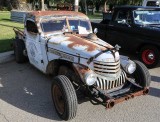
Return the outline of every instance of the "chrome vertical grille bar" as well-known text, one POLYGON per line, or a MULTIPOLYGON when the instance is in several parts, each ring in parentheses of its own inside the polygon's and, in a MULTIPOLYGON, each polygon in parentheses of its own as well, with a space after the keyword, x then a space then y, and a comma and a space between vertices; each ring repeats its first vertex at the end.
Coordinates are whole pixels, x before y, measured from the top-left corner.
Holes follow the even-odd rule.
POLYGON ((126 82, 126 73, 123 71, 122 71, 120 76, 118 76, 120 77, 114 80, 108 80, 106 76, 106 78, 98 75, 97 77, 96 86, 103 90, 106 90, 121 86, 122 85, 126 82))

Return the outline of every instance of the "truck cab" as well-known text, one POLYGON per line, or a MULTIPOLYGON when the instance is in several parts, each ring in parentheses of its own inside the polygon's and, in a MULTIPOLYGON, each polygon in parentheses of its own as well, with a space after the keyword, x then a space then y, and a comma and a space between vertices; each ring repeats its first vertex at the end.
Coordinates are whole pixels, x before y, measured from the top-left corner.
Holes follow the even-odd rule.
POLYGON ((142 4, 142 6, 153 6, 151 7, 155 6, 153 7, 159 7, 160 5, 160 0, 144 0, 142 4))

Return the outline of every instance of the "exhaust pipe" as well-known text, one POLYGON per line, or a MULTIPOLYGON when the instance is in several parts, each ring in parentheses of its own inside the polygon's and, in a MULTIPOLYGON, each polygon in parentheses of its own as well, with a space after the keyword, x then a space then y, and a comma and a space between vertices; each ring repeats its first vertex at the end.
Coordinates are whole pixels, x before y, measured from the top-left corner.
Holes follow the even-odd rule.
POLYGON ((143 94, 146 95, 149 93, 149 89, 147 87, 145 90, 144 88, 143 94))
POLYGON ((107 100, 106 108, 111 109, 113 106, 114 108, 115 102, 114 100, 109 100, 108 102, 107 100))

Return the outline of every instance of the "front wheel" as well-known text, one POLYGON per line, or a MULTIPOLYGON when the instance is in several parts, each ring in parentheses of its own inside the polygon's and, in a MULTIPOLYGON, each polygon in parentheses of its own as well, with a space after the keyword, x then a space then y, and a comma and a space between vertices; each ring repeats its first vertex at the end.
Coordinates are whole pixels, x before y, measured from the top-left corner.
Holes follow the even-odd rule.
POLYGON ((149 72, 147 68, 144 64, 139 61, 134 61, 136 64, 136 70, 133 74, 133 76, 135 79, 136 83, 143 87, 144 88, 149 87, 151 82, 151 77, 149 72))
POLYGON ((148 68, 152 68, 156 66, 159 62, 160 60, 160 56, 159 51, 156 47, 152 46, 145 46, 141 49, 140 54, 140 59, 148 68))
POLYGON ((68 120, 72 119, 76 116, 77 108, 77 98, 75 90, 71 82, 67 77, 63 75, 60 75, 54 78, 51 90, 53 102, 57 113, 60 118, 67 121, 68 120))

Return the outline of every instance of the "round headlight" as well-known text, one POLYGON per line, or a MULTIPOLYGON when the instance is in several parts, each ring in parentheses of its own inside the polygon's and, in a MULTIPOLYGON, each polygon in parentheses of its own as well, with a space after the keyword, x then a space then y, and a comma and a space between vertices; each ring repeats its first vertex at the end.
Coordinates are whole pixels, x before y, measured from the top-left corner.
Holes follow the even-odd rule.
POLYGON ((115 59, 117 62, 120 58, 119 52, 116 52, 115 55, 115 59))
POLYGON ((95 74, 89 74, 91 73, 87 74, 86 73, 85 80, 86 84, 89 86, 93 85, 96 81, 96 78, 95 74))
POLYGON ((136 69, 136 65, 132 60, 126 67, 126 71, 130 74, 134 73, 134 72, 136 69))

